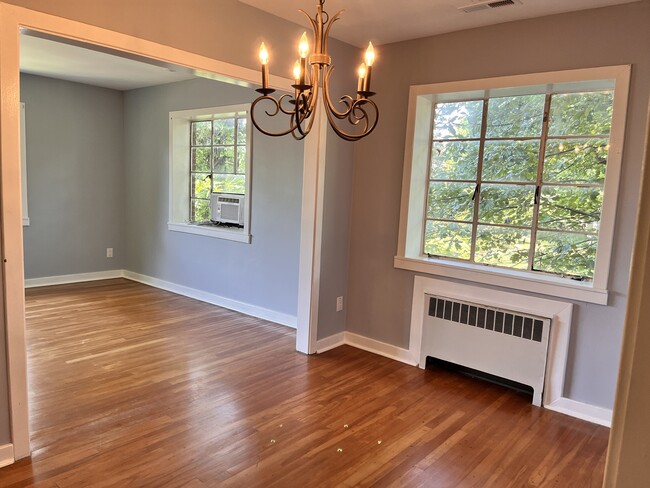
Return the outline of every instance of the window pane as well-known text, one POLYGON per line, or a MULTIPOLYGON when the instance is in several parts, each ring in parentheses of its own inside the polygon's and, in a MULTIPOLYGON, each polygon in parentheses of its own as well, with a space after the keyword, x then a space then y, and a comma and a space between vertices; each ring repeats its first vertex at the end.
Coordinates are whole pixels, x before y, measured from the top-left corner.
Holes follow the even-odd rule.
POLYGON ((544 111, 545 95, 526 95, 509 97, 491 98, 488 104, 487 137, 537 137, 541 136, 544 111))
POLYGON ((468 101, 448 103, 439 103, 435 105, 434 124, 433 139, 455 139, 476 138, 480 137, 482 120, 483 105, 483 101, 480 100, 476 101, 468 101))
POLYGON ((191 171, 193 172, 197 171, 202 172, 211 172, 211 164, 210 160, 211 148, 209 147, 200 147, 196 148, 192 148, 191 153, 191 171))
POLYGON ((585 183, 604 184, 609 145, 609 140, 605 138, 595 138, 593 139, 575 139, 549 140, 547 144, 544 167, 544 173, 543 178, 544 182, 573 183, 585 183))
POLYGON ((211 191, 211 178, 209 174, 192 174, 191 177, 192 186, 191 188, 192 192, 191 197, 198 198, 209 198, 211 191))
POLYGON ((472 224, 426 221, 424 252, 429 254, 438 256, 451 257, 469 260, 471 251, 471 244, 472 224))
POLYGON ((540 205, 538 226, 542 228, 565 230, 597 232, 599 227, 603 190, 599 188, 562 187, 544 186, 542 190, 542 196, 540 205))
POLYGON ((214 120, 214 133, 213 131, 214 139, 214 145, 223 145, 234 144, 235 118, 226 118, 224 119, 218 119, 214 120))
POLYGON ((475 184, 447 182, 431 182, 429 188, 429 192, 427 214, 428 218, 452 220, 470 221, 473 219, 474 205, 472 197, 475 188, 475 184))
POLYGON ((537 178, 537 171, 539 159, 540 140, 533 141, 486 141, 484 151, 484 156, 482 176, 482 180, 495 181, 504 181, 535 182, 537 178))
POLYGON ((243 118, 238 118, 237 121, 237 143, 240 144, 246 144, 247 130, 247 119, 243 118))
POLYGON ((484 223, 516 225, 521 226, 528 226, 532 225, 532 221, 534 205, 535 186, 529 185, 512 185, 486 184, 481 186, 481 193, 479 211, 479 221, 484 223))
POLYGON ((613 102, 613 91, 578 93, 553 95, 551 101, 549 131, 549 135, 553 136, 564 135, 606 135, 610 134, 613 102))
POLYGON ((454 142, 434 142, 432 149, 431 174, 431 179, 466 180, 475 180, 477 175, 478 160, 480 144, 480 141, 456 141, 454 142))
POLYGON ((211 144, 211 139, 212 121, 200 121, 198 122, 192 122, 192 146, 205 146, 211 144))
POLYGON ((210 211, 209 200, 198 200, 192 199, 191 204, 191 222, 204 222, 210 220, 210 211))
POLYGON ((538 231, 537 235, 534 262, 534 269, 554 273, 582 276, 592 278, 594 269, 597 245, 597 236, 588 235, 538 231))
POLYGON ((237 174, 246 174, 246 158, 247 152, 246 146, 237 146, 237 174))
POLYGON ((526 269, 528 265, 528 257, 530 246, 530 230, 497 227, 485 226, 478 226, 477 233, 475 257, 475 262, 480 263, 522 269, 526 269))
POLYGON ((215 147, 213 155, 214 172, 222 174, 232 174, 235 172, 234 155, 234 147, 230 146, 231 147, 215 147))
POLYGON ((245 175, 228 175, 226 174, 222 175, 214 174, 214 192, 245 194, 245 175))

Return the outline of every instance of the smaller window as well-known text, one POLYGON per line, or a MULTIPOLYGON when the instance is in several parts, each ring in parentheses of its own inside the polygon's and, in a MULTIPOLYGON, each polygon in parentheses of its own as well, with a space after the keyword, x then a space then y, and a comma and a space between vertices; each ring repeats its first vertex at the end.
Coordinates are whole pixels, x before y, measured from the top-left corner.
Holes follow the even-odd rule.
POLYGON ((250 207, 251 135, 249 119, 249 104, 194 110, 171 112, 170 117, 170 230, 211 236, 250 243, 249 223, 250 207), (243 206, 243 224, 228 222, 216 215, 212 215, 212 202, 218 194, 224 194, 244 196, 236 201, 243 206))
POLYGON ((211 215, 210 197, 212 193, 246 194, 247 140, 247 112, 237 112, 233 114, 222 114, 210 120, 196 120, 191 122, 190 159, 190 223, 197 223, 214 222, 218 219, 211 215))

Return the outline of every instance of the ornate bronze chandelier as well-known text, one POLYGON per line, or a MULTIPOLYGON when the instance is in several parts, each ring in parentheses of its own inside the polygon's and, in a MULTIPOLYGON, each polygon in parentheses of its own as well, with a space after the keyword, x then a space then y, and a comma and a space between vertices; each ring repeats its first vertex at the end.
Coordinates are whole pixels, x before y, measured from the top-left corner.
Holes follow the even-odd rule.
POLYGON ((341 16, 343 9, 331 18, 323 8, 325 0, 319 0, 315 18, 300 10, 310 21, 314 34, 314 51, 309 55, 309 42, 306 32, 302 35, 299 45, 299 58, 296 62, 293 72, 295 84, 291 85, 294 90, 294 94, 285 94, 277 98, 270 96, 276 91, 268 86, 269 74, 269 54, 264 43, 261 44, 259 56, 262 64, 262 88, 255 90, 261 94, 251 105, 251 118, 254 125, 260 132, 270 136, 282 136, 290 134, 297 140, 303 139, 310 131, 314 122, 314 114, 322 89, 324 109, 333 130, 342 138, 349 141, 356 141, 370 134, 376 126, 379 118, 379 111, 376 103, 369 98, 376 94, 370 90, 372 68, 375 57, 373 45, 369 43, 365 58, 358 71, 359 78, 356 97, 345 95, 339 101, 339 109, 332 103, 329 90, 329 81, 334 69, 328 50, 329 33, 332 26, 341 16), (256 120, 255 109, 261 104, 267 104, 267 109, 263 112, 269 117, 275 117, 281 113, 289 116, 289 129, 279 132, 273 132, 263 129, 256 120))

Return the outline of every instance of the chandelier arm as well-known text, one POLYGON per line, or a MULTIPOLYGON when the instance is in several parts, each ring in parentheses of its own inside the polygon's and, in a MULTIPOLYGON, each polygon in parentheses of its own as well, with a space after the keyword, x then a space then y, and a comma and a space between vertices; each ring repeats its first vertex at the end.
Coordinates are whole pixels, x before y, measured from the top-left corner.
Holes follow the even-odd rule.
POLYGON ((376 117, 370 126, 366 120, 366 129, 362 132, 358 134, 352 134, 348 133, 341 129, 336 125, 337 122, 335 116, 328 110, 326 110, 328 118, 330 125, 334 131, 337 135, 345 140, 352 142, 358 141, 371 133, 376 128, 379 118, 379 112, 377 106, 371 99, 366 102, 373 106, 376 114, 376 117))
POLYGON ((317 64, 314 71, 315 73, 312 87, 312 91, 308 100, 309 104, 308 108, 306 110, 306 118, 308 118, 306 130, 302 131, 301 129, 301 133, 304 132, 303 138, 310 132, 313 126, 315 118, 311 116, 314 112, 319 98, 320 88, 320 68, 317 64))
MULTIPOLYGON (((290 94, 285 94, 280 97, 278 101, 279 109, 283 113, 287 115, 293 116, 294 112, 295 112, 295 108, 292 110, 286 109, 282 107, 282 103, 285 99, 288 100, 292 97, 291 96, 290 94)), ((271 116, 273 116, 267 112, 267 115, 271 116)))
POLYGON ((315 36, 317 35, 318 29, 317 25, 317 21, 313 18, 305 11, 301 9, 297 10, 307 17, 312 27, 315 36))
POLYGON ((335 116, 328 110, 326 110, 327 115, 329 123, 331 127, 338 136, 347 141, 353 142, 360 139, 366 134, 356 136, 348 133, 338 128, 335 116))
MULTIPOLYGON (((257 98, 251 105, 251 120, 256 128, 265 135, 275 137, 279 137, 293 133, 296 129, 292 117, 290 126, 288 130, 280 132, 271 132, 264 129, 258 124, 255 118, 254 113, 257 104, 264 100, 268 100, 275 105, 275 109, 272 113, 265 109, 266 114, 271 117, 278 115, 281 112, 293 116, 293 111, 291 112, 287 111, 281 107, 281 100, 290 95, 283 95, 278 102, 274 97, 266 95, 257 98)), ((305 117, 304 117, 300 121, 301 124, 305 117)))
POLYGON ((330 124, 335 132, 340 136, 349 141, 353 141, 358 140, 372 132, 377 124, 379 114, 377 106, 373 101, 364 98, 355 100, 348 95, 343 96, 339 102, 345 105, 346 110, 341 112, 337 110, 331 100, 329 92, 329 80, 334 68, 332 66, 325 75, 323 85, 325 105, 326 110, 330 124), (364 121, 364 129, 358 134, 350 134, 337 127, 335 119, 342 120, 347 119, 351 125, 356 126, 362 121, 364 121), (371 126, 369 114, 363 106, 369 104, 374 110, 376 116, 371 126))
POLYGON ((291 133, 295 139, 299 140, 304 138, 308 134, 302 129, 302 124, 308 116, 308 111, 301 108, 306 102, 304 93, 300 93, 296 98, 296 102, 292 120, 291 125, 293 129, 291 133))
POLYGON ((329 21, 323 36, 323 53, 327 54, 329 51, 328 47, 329 43, 329 33, 332 26, 340 17, 345 10, 346 9, 342 9, 333 16, 329 21))
POLYGON ((346 104, 347 108, 346 112, 339 112, 335 107, 331 100, 329 92, 329 81, 332 74, 334 70, 334 66, 330 66, 326 71, 323 81, 323 93, 325 104, 329 111, 338 118, 341 119, 345 118, 348 116, 350 108, 348 104, 346 104))
POLYGON ((369 117, 367 112, 363 106, 366 103, 358 104, 356 101, 351 108, 350 114, 348 118, 349 123, 353 125, 358 125, 362 121, 364 121, 364 132, 368 129, 369 125, 369 117))

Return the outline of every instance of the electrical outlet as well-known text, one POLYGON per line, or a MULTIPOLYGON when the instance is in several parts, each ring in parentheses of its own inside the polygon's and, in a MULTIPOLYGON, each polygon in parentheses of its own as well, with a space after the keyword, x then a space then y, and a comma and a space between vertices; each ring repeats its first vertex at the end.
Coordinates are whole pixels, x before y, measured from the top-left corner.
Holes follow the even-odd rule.
POLYGON ((336 302, 336 311, 338 312, 343 310, 343 296, 338 296, 336 302))
POLYGON ((107 248, 106 251, 106 257, 108 258, 112 258, 113 256, 113 248, 107 248))

